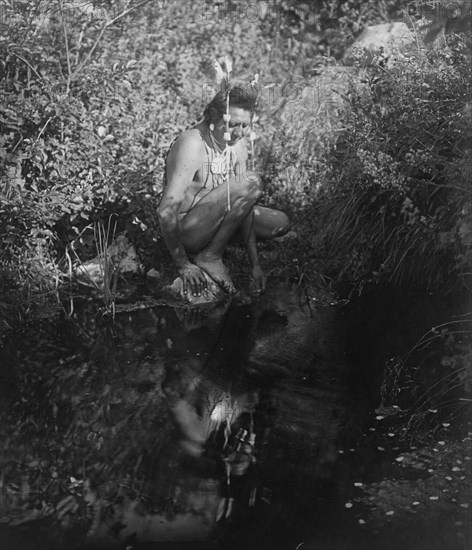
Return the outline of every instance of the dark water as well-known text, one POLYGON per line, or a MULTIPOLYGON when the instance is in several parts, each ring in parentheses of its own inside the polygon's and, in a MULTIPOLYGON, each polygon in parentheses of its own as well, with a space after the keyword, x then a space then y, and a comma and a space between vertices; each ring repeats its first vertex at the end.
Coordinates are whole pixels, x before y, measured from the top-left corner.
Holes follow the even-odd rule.
POLYGON ((384 324, 358 307, 316 306, 316 302, 300 298, 295 289, 283 283, 272 283, 264 297, 252 305, 234 305, 203 313, 161 307, 118 313, 114 321, 84 312, 8 338, 1 347, 2 451, 2 490, 0 536, 2 549, 103 548, 333 549, 406 548, 466 548, 468 543, 454 511, 446 507, 438 515, 417 517, 406 532, 402 523, 376 521, 365 502, 358 499, 360 485, 400 475, 392 457, 399 452, 388 432, 394 428, 376 429, 375 408, 379 406, 383 364, 397 347, 415 342, 437 313, 429 312, 403 328, 394 321, 409 318, 404 311, 391 312, 384 324), (425 529, 433 516, 435 525, 425 529))

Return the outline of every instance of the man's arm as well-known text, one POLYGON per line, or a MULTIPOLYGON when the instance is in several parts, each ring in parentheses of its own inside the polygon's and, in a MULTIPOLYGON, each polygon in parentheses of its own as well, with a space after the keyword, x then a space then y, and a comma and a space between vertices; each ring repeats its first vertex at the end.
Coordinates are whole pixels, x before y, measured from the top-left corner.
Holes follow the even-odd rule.
POLYGON ((167 182, 158 211, 158 217, 163 237, 167 247, 183 281, 185 291, 189 283, 193 293, 198 294, 206 287, 206 279, 199 267, 189 261, 182 240, 179 219, 180 210, 194 176, 201 164, 200 145, 192 136, 185 136, 175 142, 169 153, 167 161, 167 182))

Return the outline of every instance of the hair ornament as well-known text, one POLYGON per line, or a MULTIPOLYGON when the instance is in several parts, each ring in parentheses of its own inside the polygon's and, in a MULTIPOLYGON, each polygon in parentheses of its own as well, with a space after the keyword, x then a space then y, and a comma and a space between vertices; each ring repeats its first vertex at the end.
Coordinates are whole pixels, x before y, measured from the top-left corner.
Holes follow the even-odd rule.
MULTIPOLYGON (((251 120, 251 129, 249 139, 250 139, 251 155, 251 165, 253 172, 255 169, 255 148, 254 143, 257 137, 255 130, 255 125, 259 118, 257 114, 253 113, 251 120)), ((258 74, 256 74, 254 79, 251 83, 252 86, 254 81, 257 83, 258 78, 258 74)))
MULTIPOLYGON (((226 112, 223 116, 226 126, 223 138, 226 143, 225 151, 226 165, 227 169, 225 175, 227 191, 227 211, 231 211, 230 182, 231 160, 231 151, 227 143, 231 140, 231 133, 229 123, 231 119, 231 115, 229 111, 230 103, 230 81, 232 69, 232 59, 227 55, 224 56, 224 69, 226 73, 221 83, 226 85, 226 112)), ((223 72, 223 67, 216 61, 222 70, 223 72)))
POLYGON ((224 61, 227 77, 229 80, 229 76, 232 71, 232 60, 230 56, 226 55, 225 56, 224 61))
POLYGON ((252 87, 254 87, 258 86, 259 82, 259 75, 257 72, 254 76, 253 80, 250 83, 252 87))
POLYGON ((221 65, 218 61, 217 59, 214 59, 212 63, 212 67, 214 71, 214 75, 215 81, 218 86, 222 86, 221 85, 226 78, 225 72, 224 71, 221 65))

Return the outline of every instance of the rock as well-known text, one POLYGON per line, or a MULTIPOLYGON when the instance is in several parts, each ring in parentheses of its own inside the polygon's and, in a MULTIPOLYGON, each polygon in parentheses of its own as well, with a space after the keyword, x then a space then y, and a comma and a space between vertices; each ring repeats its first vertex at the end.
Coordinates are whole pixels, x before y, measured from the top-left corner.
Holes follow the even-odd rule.
POLYGON ((85 282, 94 283, 98 285, 103 284, 103 269, 99 262, 95 262, 95 259, 84 264, 80 264, 74 268, 74 273, 77 278, 82 280, 85 282))
POLYGON ((103 284, 104 277, 105 263, 108 264, 110 272, 122 275, 133 275, 142 272, 142 266, 139 261, 135 248, 125 235, 119 235, 111 245, 107 249, 107 263, 103 257, 99 256, 83 264, 76 266, 74 270, 75 275, 86 282, 93 283, 100 286, 103 284))
POLYGON ((156 282, 160 280, 162 278, 162 274, 157 270, 155 268, 151 268, 146 274, 146 277, 147 279, 153 281, 151 282, 156 282))
POLYGON ((138 256, 133 245, 125 235, 119 235, 108 249, 108 253, 112 262, 119 270, 123 274, 137 274, 142 272, 142 265, 140 264, 138 256))
POLYGON ((220 288, 206 272, 204 272, 207 282, 207 289, 203 292, 201 296, 197 296, 192 293, 190 289, 188 290, 187 294, 184 293, 183 286, 183 282, 181 278, 177 277, 170 286, 165 287, 163 290, 191 305, 199 305, 219 302, 227 296, 227 293, 220 288))
POLYGON ((404 22, 395 22, 375 25, 367 27, 357 38, 353 44, 348 48, 343 57, 343 62, 347 65, 351 65, 356 61, 364 65, 371 63, 374 57, 382 53, 384 56, 389 58, 390 63, 394 62, 396 56, 406 51, 412 47, 416 47, 416 40, 414 34, 404 22))

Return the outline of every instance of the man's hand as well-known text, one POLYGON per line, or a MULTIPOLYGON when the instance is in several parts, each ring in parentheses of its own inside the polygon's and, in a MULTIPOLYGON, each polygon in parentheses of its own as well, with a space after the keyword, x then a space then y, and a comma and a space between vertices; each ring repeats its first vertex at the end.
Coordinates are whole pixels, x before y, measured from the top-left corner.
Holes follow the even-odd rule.
POLYGON ((252 276, 251 288, 251 292, 255 294, 260 294, 265 291, 267 278, 263 272, 260 264, 254 264, 251 272, 252 276))
POLYGON ((183 282, 184 293, 187 293, 189 288, 194 296, 200 296, 207 288, 207 280, 204 273, 201 268, 196 265, 192 263, 188 262, 178 270, 183 282))

